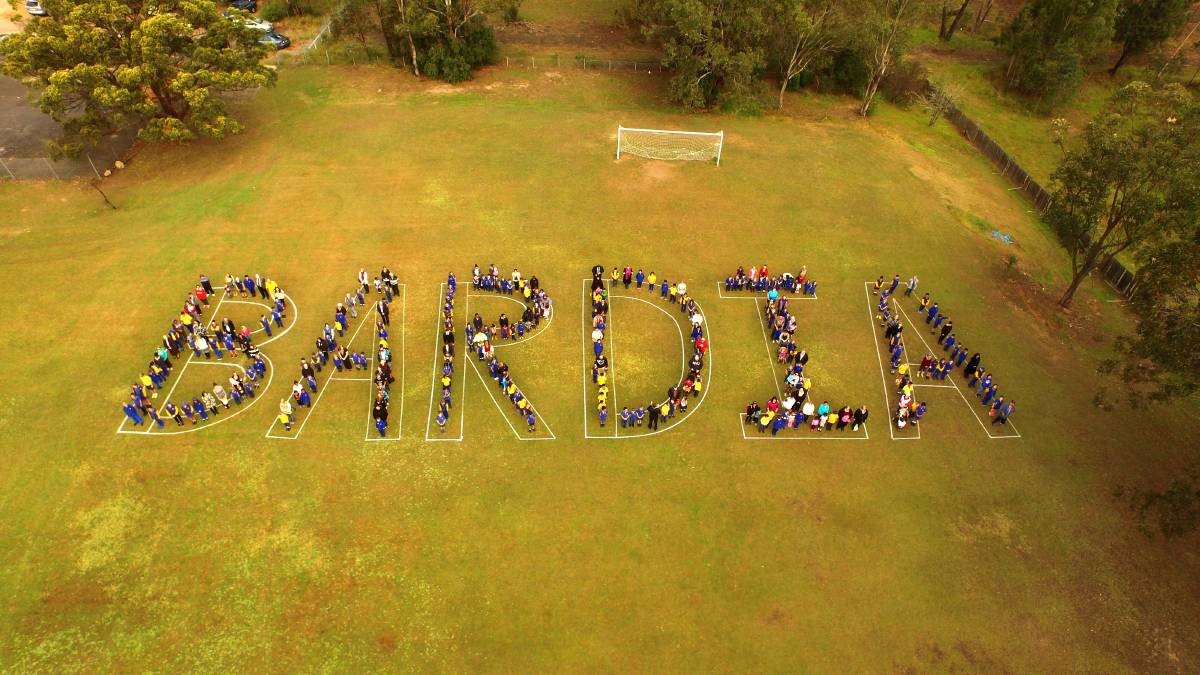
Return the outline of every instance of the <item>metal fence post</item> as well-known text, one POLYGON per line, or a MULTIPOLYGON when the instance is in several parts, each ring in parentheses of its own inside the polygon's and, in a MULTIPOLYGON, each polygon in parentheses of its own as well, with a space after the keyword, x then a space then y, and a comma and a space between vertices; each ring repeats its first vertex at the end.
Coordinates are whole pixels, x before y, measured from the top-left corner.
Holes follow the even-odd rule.
POLYGON ((2 166, 8 174, 11 180, 16 180, 15 176, 5 163, 0 158, 0 166, 2 166))
POLYGON ((98 179, 102 178, 101 177, 92 159, 89 154, 85 154, 93 171, 98 179))
POLYGON ((49 159, 44 157, 43 159, 46 164, 50 169, 56 180, 61 180, 49 159))

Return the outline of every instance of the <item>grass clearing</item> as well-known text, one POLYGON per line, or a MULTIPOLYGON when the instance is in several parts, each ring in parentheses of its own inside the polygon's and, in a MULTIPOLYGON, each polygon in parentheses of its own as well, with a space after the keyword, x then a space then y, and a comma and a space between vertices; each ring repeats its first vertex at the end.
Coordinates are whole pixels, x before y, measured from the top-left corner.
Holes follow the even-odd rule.
MULTIPOLYGON (((1036 283, 1063 284, 1066 256, 999 175, 947 126, 886 105, 868 121, 854 117, 850 101, 809 95, 788 98, 788 114, 754 118, 681 115, 661 104, 661 79, 608 73, 486 70, 472 83, 453 87, 416 81, 390 68, 284 68, 278 86, 244 106, 248 133, 220 144, 147 148, 105 187, 119 210, 109 211, 86 184, 0 183, 0 281, 6 290, 0 336, 23 351, 0 363, 7 462, 0 474, 0 661, 12 670, 370 670, 885 670, 1194 670, 1199 659, 1196 563, 1187 542, 1146 541, 1111 491, 1116 483, 1157 484, 1196 456, 1194 407, 1143 424, 1091 407, 1103 347, 1046 310, 1036 283), (273 414, 265 403, 210 431, 160 439, 113 434, 125 388, 198 273, 262 272, 276 278, 304 309, 294 332, 263 350, 289 374, 359 268, 397 270, 408 292, 404 439, 390 444, 361 441, 367 406, 350 382, 331 388, 299 440, 265 440, 273 414), (705 311, 717 361, 704 405, 670 433, 619 442, 583 439, 580 280, 591 266, 628 263, 685 278, 705 311), (463 443, 424 442, 439 286, 447 272, 494 261, 538 275, 561 316, 512 360, 559 441, 519 444, 470 373, 463 443), (864 318, 863 280, 917 273, 1020 402, 1021 441, 989 440, 957 394, 933 390, 926 438, 916 444, 889 441, 873 336, 864 318), (714 282, 749 263, 809 268, 821 298, 799 308, 822 397, 872 407, 871 439, 853 443, 749 443, 734 418, 748 400, 770 395, 761 330, 748 302, 720 299, 714 282), (722 166, 613 159, 616 124, 726 130, 722 166), (1007 270, 1008 248, 962 217, 965 213, 1014 235, 1026 278, 1007 270)), ((1127 323, 1119 307, 1088 296, 1078 310, 1102 326, 1127 323)), ((632 344, 627 359, 677 358, 674 345, 632 344)))

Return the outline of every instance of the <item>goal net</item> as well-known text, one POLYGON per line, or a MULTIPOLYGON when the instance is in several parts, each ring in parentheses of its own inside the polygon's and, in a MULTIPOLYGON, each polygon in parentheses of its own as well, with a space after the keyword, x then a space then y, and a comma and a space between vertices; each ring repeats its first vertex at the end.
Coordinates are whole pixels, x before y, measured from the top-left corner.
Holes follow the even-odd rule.
POLYGON ((714 133, 632 128, 619 127, 617 141, 617 160, 625 153, 652 159, 671 160, 714 160, 719 167, 723 143, 723 131, 714 133))

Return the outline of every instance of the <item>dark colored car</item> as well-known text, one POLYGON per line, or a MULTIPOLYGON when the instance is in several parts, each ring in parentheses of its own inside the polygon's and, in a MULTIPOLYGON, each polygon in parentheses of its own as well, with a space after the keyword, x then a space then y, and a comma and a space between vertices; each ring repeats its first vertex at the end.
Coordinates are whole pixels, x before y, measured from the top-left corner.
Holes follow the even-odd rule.
POLYGON ((284 49, 290 46, 290 39, 283 35, 272 30, 262 33, 258 43, 266 45, 272 45, 277 49, 284 49))
POLYGON ((257 9, 257 0, 230 0, 229 6, 249 12, 255 12, 257 9))

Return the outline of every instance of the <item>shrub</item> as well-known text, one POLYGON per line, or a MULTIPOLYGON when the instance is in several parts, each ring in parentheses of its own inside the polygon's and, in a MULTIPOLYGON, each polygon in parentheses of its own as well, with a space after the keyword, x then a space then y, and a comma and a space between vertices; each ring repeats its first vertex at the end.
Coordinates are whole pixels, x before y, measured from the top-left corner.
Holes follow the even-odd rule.
POLYGON ((870 69, 860 54, 853 50, 842 50, 836 52, 826 67, 815 73, 821 89, 828 92, 859 96, 863 94, 870 75, 870 69))
POLYGON ((515 23, 520 21, 519 3, 513 3, 505 6, 502 13, 502 18, 505 23, 515 23))
POLYGON ((906 107, 924 96, 929 89, 928 72, 924 66, 914 60, 902 60, 889 70, 880 87, 881 91, 891 102, 902 107, 906 107))
POLYGON ((421 69, 426 75, 452 83, 462 82, 472 78, 471 70, 476 67, 490 63, 494 60, 497 49, 494 31, 483 19, 470 21, 464 29, 462 38, 455 40, 439 39, 426 46, 421 55, 421 69))
POLYGON ((285 0, 269 0, 263 7, 261 11, 261 15, 264 20, 272 22, 276 22, 288 16, 288 5, 285 0))
POLYGON ((764 106, 761 98, 749 92, 735 92, 724 96, 721 101, 720 107, 723 112, 746 116, 754 117, 761 116, 764 110, 764 106))

